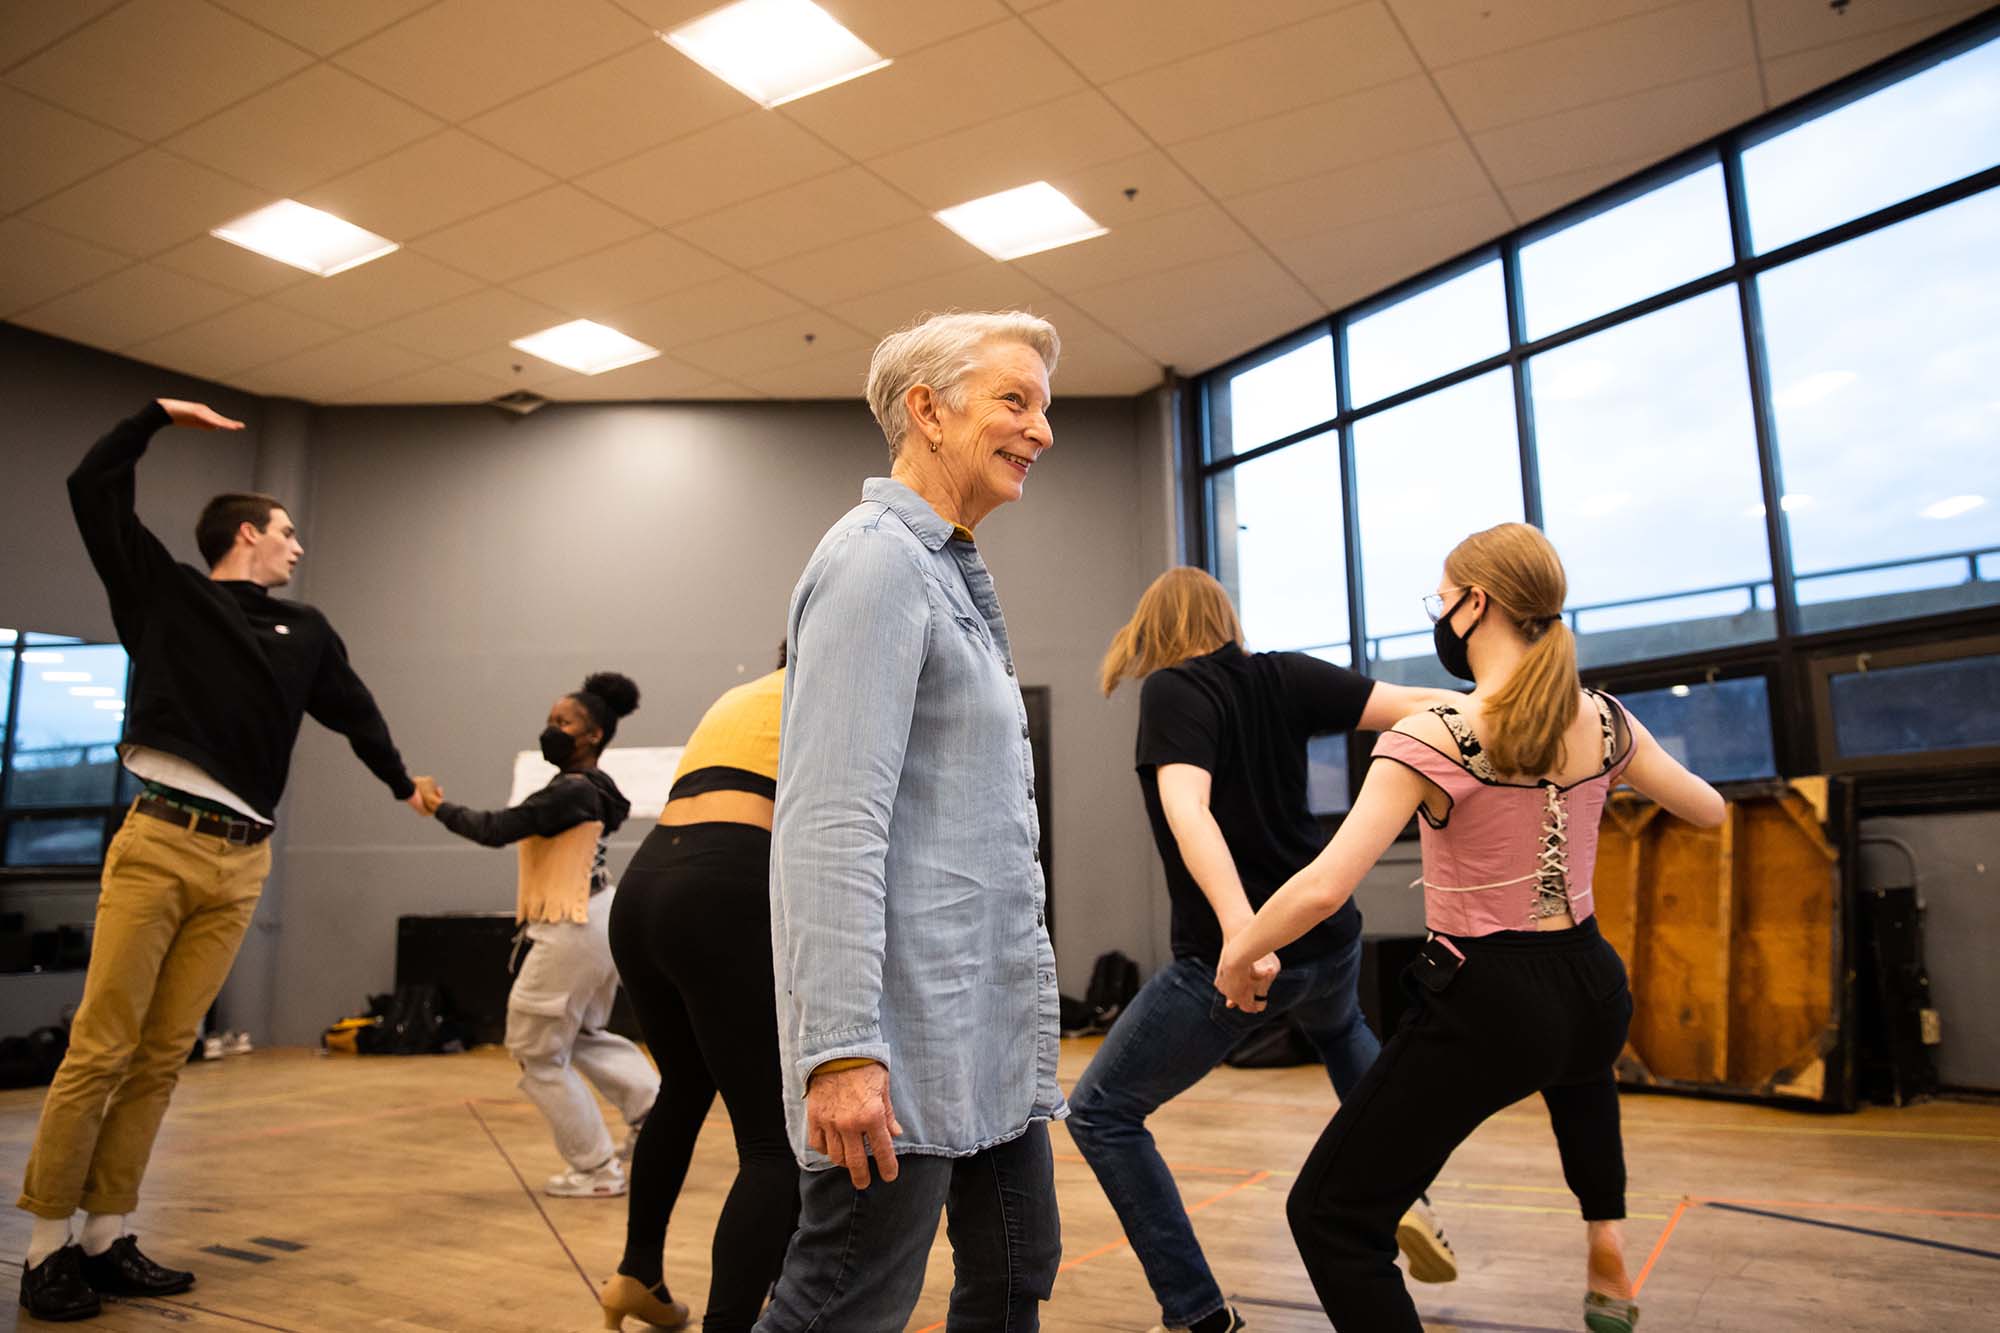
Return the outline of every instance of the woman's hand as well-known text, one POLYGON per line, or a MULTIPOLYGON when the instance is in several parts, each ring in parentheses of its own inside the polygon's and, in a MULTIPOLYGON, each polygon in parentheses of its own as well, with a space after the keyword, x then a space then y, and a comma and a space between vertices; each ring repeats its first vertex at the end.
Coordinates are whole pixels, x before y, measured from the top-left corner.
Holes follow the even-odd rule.
POLYGON ((1270 984, 1281 968, 1276 954, 1269 954, 1250 960, 1233 942, 1224 946, 1214 983, 1218 991, 1223 994, 1229 1006, 1250 1013, 1262 1012, 1268 999, 1270 984))

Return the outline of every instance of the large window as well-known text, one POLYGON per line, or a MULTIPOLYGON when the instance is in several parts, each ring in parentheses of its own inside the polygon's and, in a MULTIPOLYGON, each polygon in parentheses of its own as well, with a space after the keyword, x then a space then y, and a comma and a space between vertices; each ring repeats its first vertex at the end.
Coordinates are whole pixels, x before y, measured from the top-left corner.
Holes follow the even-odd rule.
POLYGON ((95 865, 100 859, 124 789, 116 749, 123 734, 128 668, 125 651, 117 644, 92 644, 68 637, 0 630, 0 661, 5 664, 6 699, 0 710, 0 824, 4 824, 4 865, 11 867, 95 865))
MULTIPOLYGON (((1949 749, 1911 715, 1918 701, 1946 691, 1980 716, 1959 726, 1966 737, 2000 734, 1990 663, 1827 684, 1842 724, 1803 735, 1803 713, 1776 705, 1810 690, 1808 664, 1856 648, 1981 632, 2000 603, 2000 118, 2000 19, 1969 23, 1798 106, 1745 127, 1214 372, 1204 382, 1208 447, 1200 461, 1213 566, 1238 597, 1256 648, 1306 647, 1397 682, 1446 684, 1421 607, 1451 546, 1470 532, 1512 518, 1542 525, 1566 559, 1569 618, 1588 679, 1630 688, 1636 712, 1703 773, 1722 781, 1826 770, 1852 745, 1949 749)), ((1315 807, 1329 809, 1352 752, 1323 742, 1315 754, 1315 807)))

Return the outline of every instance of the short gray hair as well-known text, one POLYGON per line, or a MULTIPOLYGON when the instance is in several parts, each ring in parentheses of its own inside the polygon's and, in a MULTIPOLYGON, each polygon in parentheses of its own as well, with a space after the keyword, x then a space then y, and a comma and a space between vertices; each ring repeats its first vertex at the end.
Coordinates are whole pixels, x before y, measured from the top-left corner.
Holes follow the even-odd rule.
POLYGON ((1036 315, 1020 311, 1000 312, 954 312, 930 315, 882 340, 873 353, 865 391, 870 410, 886 436, 893 460, 911 426, 904 398, 910 388, 923 383, 955 409, 963 407, 962 379, 979 364, 978 349, 989 340, 1023 344, 1038 353, 1051 377, 1055 373, 1061 342, 1052 324, 1036 315))

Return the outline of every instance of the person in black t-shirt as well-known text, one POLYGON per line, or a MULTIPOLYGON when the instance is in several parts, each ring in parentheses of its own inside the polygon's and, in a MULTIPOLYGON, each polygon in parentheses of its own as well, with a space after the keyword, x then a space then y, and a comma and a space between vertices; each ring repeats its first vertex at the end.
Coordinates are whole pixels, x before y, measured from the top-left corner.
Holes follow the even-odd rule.
MULTIPOLYGON (((1106 654, 1101 683, 1107 696, 1125 679, 1142 678, 1136 768, 1171 894, 1171 962, 1150 979, 1122 1013, 1070 1097, 1070 1133, 1106 1191, 1163 1310, 1159 1333, 1224 1333, 1244 1326, 1209 1269, 1168 1170, 1144 1122, 1153 1110, 1199 1081, 1251 1031, 1278 1014, 1298 1024, 1325 1062, 1336 1093, 1344 1097, 1373 1063, 1380 1044, 1361 1018, 1357 994, 1361 921, 1352 903, 1258 966, 1265 1008, 1254 1016, 1225 1006, 1212 985, 1223 944, 1250 923, 1257 907, 1319 853, 1325 841, 1307 801, 1307 743, 1319 735, 1388 728, 1405 716, 1457 696, 1383 683, 1303 653, 1250 653, 1226 590, 1203 570, 1180 566, 1156 578, 1106 654)), ((1413 1210, 1397 1235, 1419 1280, 1446 1281, 1456 1276, 1456 1261, 1426 1211, 1413 1210)))
POLYGON ((80 1319, 99 1313, 99 1296, 163 1296, 188 1290, 195 1274, 154 1264, 125 1230, 176 1080, 253 916, 271 861, 270 833, 304 715, 342 734, 378 779, 421 814, 434 783, 409 777, 376 703, 350 664, 342 641, 318 609, 270 594, 287 583, 304 550, 281 502, 265 494, 224 494, 209 501, 195 527, 206 570, 178 562, 135 514, 137 465, 153 435, 168 425, 236 432, 244 427, 201 404, 161 398, 117 425, 93 446, 67 480, 71 507, 131 665, 130 710, 119 749, 121 765, 144 785, 105 853, 89 965, 66 1056, 45 1098, 18 1205, 35 1216, 22 1276, 21 1303, 39 1320, 80 1319), (87 1217, 74 1243, 70 1221, 80 1207, 87 1217))

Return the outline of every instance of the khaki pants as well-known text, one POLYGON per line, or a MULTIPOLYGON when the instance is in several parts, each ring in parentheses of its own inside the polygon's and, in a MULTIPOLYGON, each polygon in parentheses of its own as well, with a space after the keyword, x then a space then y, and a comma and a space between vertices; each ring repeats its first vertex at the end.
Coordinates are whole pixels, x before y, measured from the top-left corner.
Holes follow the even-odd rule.
POLYGON ((41 1217, 66 1218, 80 1206, 90 1213, 121 1214, 133 1211, 158 1128, 203 1018, 224 982, 253 913, 271 862, 269 842, 247 847, 129 812, 106 853, 84 996, 73 1021, 68 1052, 46 1096, 18 1206, 41 1217))

